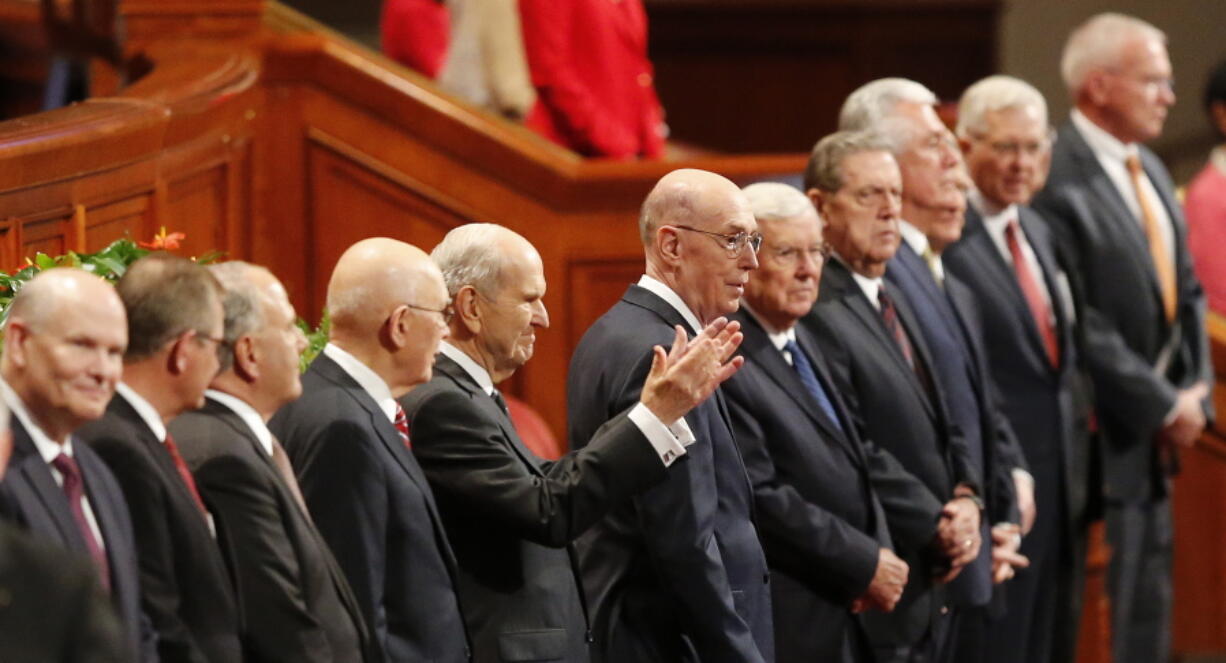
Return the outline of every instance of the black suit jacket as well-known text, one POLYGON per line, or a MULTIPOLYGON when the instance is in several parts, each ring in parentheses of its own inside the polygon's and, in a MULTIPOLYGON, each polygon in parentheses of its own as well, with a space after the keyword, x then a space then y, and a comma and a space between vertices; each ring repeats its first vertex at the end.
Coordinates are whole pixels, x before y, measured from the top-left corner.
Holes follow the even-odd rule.
POLYGON ((618 503, 664 479, 666 469, 648 441, 627 417, 614 418, 588 446, 554 461, 543 461, 524 446, 509 418, 458 363, 440 354, 436 360, 433 379, 401 399, 411 426, 413 450, 434 491, 457 560, 459 588, 477 662, 558 660, 587 662, 589 629, 587 612, 571 542, 618 503))
MULTIPOLYGON (((818 304, 799 323, 814 333, 840 395, 855 419, 860 438, 890 453, 872 453, 869 459, 895 458, 921 485, 899 478, 885 466, 869 466, 874 486, 884 509, 897 554, 910 565, 909 583, 893 614, 868 613, 863 619, 871 641, 880 648, 914 645, 928 630, 945 605, 944 588, 933 584, 932 568, 941 564, 928 553, 944 503, 953 497, 953 489, 959 482, 979 486, 979 475, 971 463, 963 440, 950 428, 939 389, 927 390, 906 362, 894 339, 889 336, 881 317, 842 262, 834 258, 825 264, 818 304)), ((911 331, 911 345, 919 360, 930 366, 933 362, 905 299, 893 293, 900 322, 911 331)))
POLYGON ((468 638, 456 594, 453 557, 427 480, 396 430, 372 397, 332 359, 321 353, 303 376, 303 396, 282 408, 270 422, 270 429, 282 442, 292 462, 312 518, 346 576, 383 659, 394 663, 428 661, 455 663, 469 660, 468 638))
MULTIPOLYGON (((137 659, 143 663, 158 661, 155 635, 141 608, 140 580, 132 522, 123 492, 105 463, 83 442, 73 441, 73 457, 80 469, 85 486, 85 492, 103 538, 108 560, 111 599, 122 624, 124 642, 128 651, 139 652, 137 659)), ((17 523, 37 537, 50 541, 72 552, 87 556, 89 552, 63 493, 18 417, 13 417, 11 424, 13 435, 13 448, 9 467, 0 488, 0 510, 4 518, 17 523)))
POLYGON ((166 449, 123 396, 115 394, 102 418, 82 426, 77 433, 108 465, 124 493, 132 517, 140 574, 142 605, 157 634, 161 662, 222 663, 242 661, 241 647, 238 635, 239 618, 225 567, 206 521, 166 449))
MULTIPOLYGON (((777 663, 807 663, 819 660, 837 661, 846 639, 858 642, 858 619, 848 612, 850 602, 865 592, 876 570, 880 547, 892 548, 885 515, 872 487, 867 452, 828 372, 816 342, 804 327, 795 328, 796 342, 808 358, 833 405, 838 420, 832 422, 755 318, 743 309, 731 317, 741 322, 744 336, 740 351, 747 363, 722 387, 731 413, 734 432, 753 484, 760 532, 771 569, 777 663)), ((894 462, 897 480, 910 477, 894 462)))
MULTIPOLYGON (((768 662, 774 659, 768 570, 753 520, 753 494, 719 390, 685 417, 697 441, 670 467, 667 480, 618 508, 581 538, 579 545, 584 581, 593 605, 595 636, 605 662, 638 661, 768 662)), ((631 286, 621 300, 586 332, 571 361, 568 380, 569 436, 572 448, 583 448, 603 425, 636 403, 650 366, 652 345, 670 346, 674 337, 673 324, 686 325, 681 315, 661 298, 638 286, 631 286)))
POLYGON ((122 629, 98 584, 96 570, 91 561, 69 553, 48 543, 30 538, 6 524, 0 524, 0 618, 0 655, 6 663, 121 663, 132 660, 132 653, 126 649, 122 629))
MULTIPOLYGON (((1075 537, 1085 523, 1090 454, 1089 421, 1091 396, 1075 334, 1075 311, 1071 287, 1057 261, 1049 231, 1041 218, 1030 207, 1018 206, 1018 221, 1027 240, 1035 253, 1056 320, 1056 334, 1060 352, 1058 365, 1053 367, 1012 265, 1004 260, 978 212, 968 207, 962 239, 943 252, 943 263, 973 293, 981 318, 988 369, 1001 395, 998 405, 1012 426, 1038 484, 1035 490, 1047 490, 1063 500, 1058 524, 1051 530, 1065 537, 1075 537)), ((1042 512, 1039 519, 1051 519, 1058 514, 1042 512)), ((1049 528, 1040 522, 1039 535, 1049 528)))
MULTIPOLYGON (((1100 423, 1106 439, 1102 447, 1104 497, 1121 501, 1144 500, 1167 495, 1166 473, 1174 464, 1162 458, 1154 438, 1174 404, 1177 390, 1202 380, 1212 385, 1213 375, 1204 321, 1205 301, 1188 253, 1186 225, 1167 170, 1152 152, 1140 146, 1141 162, 1173 224, 1177 306, 1174 324, 1166 322, 1153 263, 1142 228, 1071 121, 1060 128, 1047 184, 1032 203, 1048 223, 1065 263, 1085 299, 1081 320, 1086 341, 1085 354, 1093 378, 1100 423), (1174 349, 1167 367, 1159 373, 1154 368, 1165 345, 1174 349)), ((1207 416, 1212 419, 1212 393, 1202 403, 1207 416)))
POLYGON ((371 643, 355 598, 325 542, 302 509, 253 432, 239 416, 223 404, 209 399, 202 409, 184 414, 172 421, 170 429, 197 482, 200 493, 214 515, 220 547, 234 583, 244 619, 242 631, 245 661, 250 663, 280 661, 297 663, 369 660, 371 643))

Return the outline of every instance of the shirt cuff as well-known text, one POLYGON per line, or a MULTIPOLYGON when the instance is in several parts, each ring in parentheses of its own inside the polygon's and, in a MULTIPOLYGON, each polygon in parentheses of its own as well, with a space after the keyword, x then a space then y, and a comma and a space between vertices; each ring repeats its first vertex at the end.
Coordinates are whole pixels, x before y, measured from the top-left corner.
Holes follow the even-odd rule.
POLYGON ((653 412, 640 402, 632 408, 628 414, 629 418, 646 438, 658 455, 665 466, 669 466, 678 458, 686 453, 686 447, 694 443, 695 439, 685 419, 680 418, 670 426, 665 426, 653 412))
POLYGON ((1033 475, 1026 470, 1019 467, 1014 467, 1011 472, 1012 476, 1015 482, 1021 481, 1028 483, 1032 490, 1033 490, 1035 483, 1033 475))

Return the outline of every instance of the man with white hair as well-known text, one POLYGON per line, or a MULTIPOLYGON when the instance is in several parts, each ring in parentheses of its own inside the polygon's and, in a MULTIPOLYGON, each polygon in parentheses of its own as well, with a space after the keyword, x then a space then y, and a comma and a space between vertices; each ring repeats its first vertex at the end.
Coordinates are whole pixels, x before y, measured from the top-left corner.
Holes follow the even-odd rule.
POLYGON ((691 342, 678 333, 668 354, 658 347, 639 401, 601 428, 587 445, 550 462, 539 458, 523 444, 496 385, 507 381, 533 354, 536 330, 548 327, 543 264, 535 248, 518 233, 494 224, 470 224, 451 230, 430 255, 442 272, 451 300, 450 338, 441 345, 432 379, 401 399, 409 422, 414 453, 432 487, 457 558, 457 587, 473 641, 475 663, 545 660, 587 663, 592 639, 588 611, 574 559, 573 541, 608 511, 663 480, 693 439, 680 424, 681 417, 708 397, 740 364, 723 362, 739 344, 740 334, 721 320, 691 342))
POLYGON ((889 264, 885 277, 896 297, 905 299, 914 312, 921 332, 933 354, 931 377, 943 393, 952 428, 961 434, 983 483, 975 489, 985 508, 982 537, 994 545, 984 547, 978 559, 950 584, 950 595, 958 610, 956 631, 959 661, 981 661, 987 649, 987 607, 992 597, 993 580, 1002 581, 1010 575, 1012 566, 1027 563, 1016 552, 1016 536, 990 538, 988 527, 1019 521, 1018 508, 1032 504, 1033 481, 1026 472, 1026 463, 1009 424, 996 408, 991 373, 988 368, 973 298, 964 283, 943 269, 941 253, 961 236, 965 205, 963 168, 952 136, 935 113, 936 96, 917 82, 901 79, 883 79, 871 82, 849 96, 843 116, 850 122, 874 121, 876 130, 887 136, 902 175, 902 217, 899 224, 903 242, 889 264))
POLYGON ((414 663, 425 660, 443 663, 466 663, 470 660, 469 639, 455 591, 455 562, 429 485, 412 453, 407 419, 396 398, 430 379, 438 344, 448 335, 449 303, 442 275, 426 253, 408 244, 387 238, 369 238, 353 244, 339 258, 328 285, 327 306, 331 319, 329 342, 302 378, 302 396, 277 412, 268 428, 283 444, 297 476, 310 515, 345 574, 372 635, 375 650, 369 659, 397 663, 414 663))
POLYGON ((1212 413, 1211 387, 1213 375, 1204 323, 1205 300, 1189 256, 1184 219, 1169 175, 1157 157, 1140 143, 1159 137, 1174 96, 1165 35, 1152 25, 1127 15, 1104 13, 1088 19, 1069 36, 1062 58, 1062 74, 1074 106, 1070 120, 1059 131, 1047 187, 1035 199, 1035 206, 1046 218, 1073 278, 1084 292, 1083 313, 1087 358, 1096 391, 1100 429, 1104 435, 1101 476, 1108 540, 1113 551, 1108 577, 1112 616, 1112 651, 1116 661, 1166 661, 1170 652, 1172 533, 1169 476, 1178 470, 1178 449, 1195 444, 1212 413))
POLYGON ((1086 511, 1091 439, 1089 428, 1088 383, 1083 371, 1071 292, 1044 221, 1027 204, 1043 182, 1051 149, 1046 102, 1037 90, 1019 79, 998 75, 981 80, 964 91, 959 107, 957 132, 972 182, 962 239, 945 250, 944 265, 969 287, 981 312, 989 370, 1002 396, 1000 407, 1012 426, 1027 457, 1035 484, 1036 517, 1023 520, 1020 532, 994 527, 994 538, 1024 537, 1020 550, 1030 561, 1030 567, 1019 571, 1005 593, 1005 614, 989 622, 995 661, 1025 663, 1071 660, 1074 655, 1084 569, 1086 511))

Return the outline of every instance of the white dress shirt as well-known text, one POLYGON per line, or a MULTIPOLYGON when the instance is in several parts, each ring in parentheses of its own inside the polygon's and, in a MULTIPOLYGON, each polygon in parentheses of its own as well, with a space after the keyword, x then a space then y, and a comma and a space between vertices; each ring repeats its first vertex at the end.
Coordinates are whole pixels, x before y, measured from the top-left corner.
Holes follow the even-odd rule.
POLYGON ((637 284, 663 299, 683 317, 696 333, 701 333, 704 327, 697 317, 684 302, 679 295, 668 286, 651 276, 644 274, 640 278, 637 284))
MULTIPOLYGON (((1140 154, 1136 143, 1124 144, 1088 119, 1076 108, 1071 113, 1071 120, 1086 142, 1143 231, 1144 227, 1140 203, 1131 176, 1125 163, 1126 157, 1140 154)), ((1158 227, 1170 256, 1171 265, 1176 265, 1175 239, 1172 221, 1160 196, 1147 175, 1143 172, 1141 183, 1142 192, 1146 196, 1155 215, 1158 227)))
POLYGON ((753 317, 762 327, 767 334, 768 338, 771 343, 783 356, 785 360, 789 365, 793 365, 793 359, 790 352, 785 349, 786 344, 790 341, 795 343, 796 337, 794 325, 783 331, 778 331, 752 308, 748 303, 742 300, 741 305, 751 317, 753 317))
POLYGON ((967 195, 971 205, 980 213, 989 236, 1007 265, 1014 267, 1013 255, 1008 246, 1006 230, 1011 221, 1018 221, 1017 239, 1026 265, 1037 281, 1042 296, 1052 314, 1050 322, 1054 323, 1054 309, 1043 270, 1019 220, 1018 209, 1016 203, 1000 209, 990 203, 977 190, 973 190, 967 195))
POLYGON ((396 416, 397 403, 385 381, 375 372, 352 355, 338 346, 328 342, 322 352, 334 361, 368 393, 387 417, 389 421, 394 424, 396 416))
POLYGON ((116 386, 116 392, 130 404, 146 425, 154 434, 158 441, 164 444, 167 436, 167 430, 161 416, 154 407, 143 397, 125 384, 121 382, 116 386))
POLYGON ((900 220, 900 233, 902 238, 925 263, 939 285, 943 285, 945 278, 945 272, 940 254, 931 250, 929 241, 924 233, 905 220, 900 220), (925 253, 931 253, 932 261, 925 257, 925 253))
MULTIPOLYGON (((40 456, 46 464, 56 484, 62 488, 63 484, 63 475, 50 463, 62 453, 73 459, 73 440, 71 435, 67 436, 63 444, 53 441, 40 426, 35 423, 19 396, 4 380, 0 378, 0 395, 8 406, 11 412, 20 422, 32 440, 40 456)), ((87 491, 83 487, 81 505, 86 521, 101 549, 105 551, 106 543, 90 504, 87 491)))
POLYGON ((868 277, 860 274, 848 268, 855 282, 860 288, 875 310, 880 311, 880 307, 879 294, 883 284, 883 277, 868 277))
POLYGON ((270 458, 273 454, 273 437, 261 415, 247 402, 225 392, 210 389, 205 392, 206 397, 215 401, 229 409, 243 421, 256 437, 260 446, 270 458))

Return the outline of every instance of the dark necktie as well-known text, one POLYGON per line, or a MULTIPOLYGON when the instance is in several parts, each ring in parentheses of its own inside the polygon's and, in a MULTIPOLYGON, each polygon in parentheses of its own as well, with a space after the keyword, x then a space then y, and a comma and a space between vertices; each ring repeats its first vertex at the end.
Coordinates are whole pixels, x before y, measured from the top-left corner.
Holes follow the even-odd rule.
POLYGON ((1013 259, 1013 266, 1018 282, 1045 347, 1050 364, 1058 368, 1060 360, 1060 352, 1051 308, 1044 296, 1039 282, 1025 258, 1018 237, 1020 230, 1016 219, 1011 219, 1006 226, 1005 231, 1006 242, 1013 259))
POLYGON ((883 282, 878 290, 878 300, 880 307, 880 312, 887 331, 895 341, 908 365, 914 370, 915 366, 912 346, 898 318, 897 310, 891 297, 887 293, 883 282))
POLYGON ((165 450, 167 450, 177 471, 192 497, 202 514, 207 514, 207 510, 200 496, 192 476, 186 464, 180 454, 172 436, 168 432, 164 441, 165 450))
POLYGON ((794 340, 788 340, 785 344, 783 349, 789 353, 792 359, 792 366, 796 371, 805 387, 814 398, 833 425, 842 432, 842 426, 829 396, 818 379, 811 363, 794 340))
POLYGON ((62 488, 77 526, 86 544, 90 556, 98 567, 102 586, 109 592, 110 584, 109 564, 101 543, 95 535, 86 518, 83 505, 84 493, 82 477, 78 466, 73 458, 61 453, 52 460, 51 464, 62 476, 62 488))
POLYGON ((492 392, 491 396, 501 411, 510 418, 509 410, 505 400, 499 391, 496 389, 492 392))
POLYGON ((395 412, 394 425, 400 436, 402 441, 406 448, 411 449, 411 446, 407 416, 401 405, 397 402, 395 412))
POLYGON ((304 516, 310 521, 310 515, 291 465, 284 449, 274 436, 271 440, 272 446, 272 452, 271 456, 273 464, 304 516))

